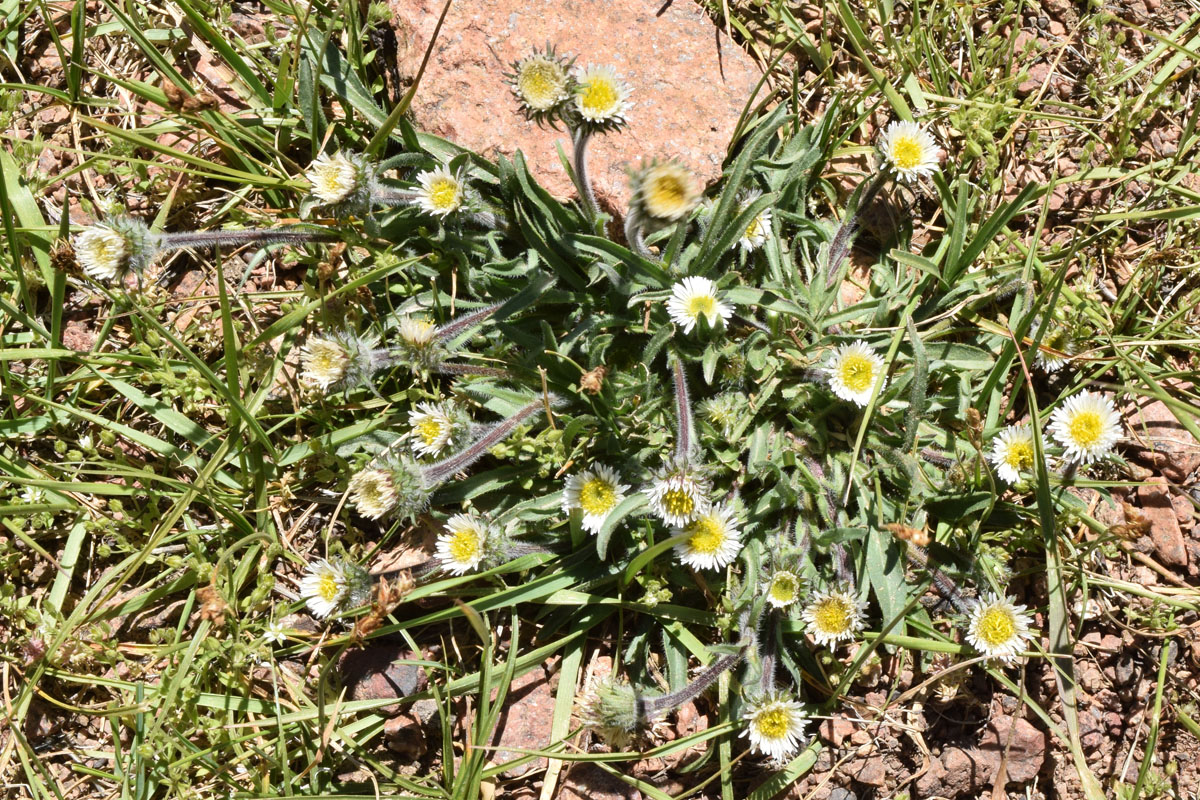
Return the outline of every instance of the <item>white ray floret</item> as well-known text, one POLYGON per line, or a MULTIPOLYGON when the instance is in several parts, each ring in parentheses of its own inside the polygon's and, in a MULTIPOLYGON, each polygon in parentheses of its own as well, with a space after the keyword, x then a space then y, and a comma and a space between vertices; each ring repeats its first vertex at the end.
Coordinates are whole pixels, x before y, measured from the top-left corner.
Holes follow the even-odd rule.
POLYGON ((798 753, 808 722, 808 718, 801 704, 787 694, 778 692, 750 701, 743 717, 747 724, 747 730, 741 735, 748 736, 752 750, 762 753, 776 762, 784 762, 798 753))
POLYGON ((852 343, 842 345, 834 351, 825 369, 831 388, 837 397, 863 407, 869 402, 876 385, 878 383, 881 391, 886 384, 884 360, 863 341, 859 340, 852 343))
POLYGON ((1028 474, 1032 471, 1035 461, 1035 454, 1032 430, 1027 426, 1009 426, 1004 429, 993 439, 991 452, 989 458, 1001 479, 1010 484, 1014 484, 1020 481, 1023 474, 1028 474))
POLYGON ((477 569, 488 554, 488 546, 491 533, 489 524, 473 514, 457 514, 447 521, 445 531, 437 540, 436 553, 444 569, 456 575, 461 575, 477 569))
POLYGON ((667 303, 668 312, 673 322, 680 326, 685 334, 690 333, 696 326, 702 316, 710 326, 724 325, 733 313, 733 306, 722 301, 722 294, 717 290, 714 282, 705 277, 693 276, 685 278, 673 287, 672 294, 667 303))
POLYGON ((588 469, 570 476, 565 480, 562 507, 565 514, 577 509, 581 511, 583 528, 593 533, 598 533, 609 513, 624 499, 629 486, 621 483, 619 474, 611 468, 601 464, 595 464, 588 469))
POLYGON ((741 549, 740 532, 733 509, 723 505, 713 507, 707 512, 681 528, 675 528, 674 535, 683 534, 688 538, 673 547, 682 563, 695 569, 721 569, 734 561, 741 549))
POLYGON ((1110 397, 1087 391, 1083 391, 1069 399, 1051 415, 1049 428, 1053 437, 1065 450, 1064 456, 1067 460, 1088 464, 1111 452, 1122 435, 1121 421, 1110 397))
POLYGON ((348 593, 348 584, 345 572, 340 566, 323 559, 311 563, 299 586, 301 596, 312 614, 320 618, 327 617, 336 612, 348 593))
POLYGON ((976 602, 969 612, 967 624, 967 638, 971 645, 983 655, 1006 662, 1012 661, 1026 646, 1031 637, 1030 629, 1031 617, 1025 606, 1015 604, 1007 597, 1002 598, 995 594, 988 594, 984 599, 976 602))
POLYGON ((879 147, 884 163, 895 172, 898 178, 907 181, 913 181, 931 175, 939 166, 938 145, 932 134, 915 122, 897 121, 890 124, 880 138, 879 147))

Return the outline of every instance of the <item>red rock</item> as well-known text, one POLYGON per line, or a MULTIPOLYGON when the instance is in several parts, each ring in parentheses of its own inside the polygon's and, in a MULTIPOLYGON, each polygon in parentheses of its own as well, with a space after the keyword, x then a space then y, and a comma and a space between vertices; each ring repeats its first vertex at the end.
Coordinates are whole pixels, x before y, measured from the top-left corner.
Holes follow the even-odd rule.
MULTIPOLYGON (((523 757, 524 754, 501 749, 505 746, 528 750, 545 748, 550 744, 555 701, 551 680, 545 668, 538 668, 515 678, 510 687, 498 725, 499 734, 498 748, 493 757, 494 764, 500 765, 523 757)), ((516 778, 533 769, 545 769, 547 759, 537 759, 508 770, 506 774, 516 778)))
POLYGON ((1006 765, 1006 776, 1009 783, 1026 783, 1037 777, 1044 763, 1047 744, 1046 735, 1026 720, 1009 716, 1002 716, 991 719, 981 738, 979 749, 980 763, 988 766, 988 783, 994 783, 998 776, 1001 754, 1007 752, 1006 765))
POLYGON ((561 788, 557 796, 557 800, 641 800, 642 794, 615 776, 608 773, 595 764, 586 762, 576 762, 569 767, 564 776, 561 788))
POLYGON ((838 748, 842 747, 844 740, 856 731, 854 723, 842 717, 834 717, 822 722, 819 728, 819 736, 833 748, 838 748))
POLYGON ((1139 503, 1143 514, 1151 525, 1149 535, 1159 558, 1165 565, 1186 567, 1188 560, 1186 544, 1167 485, 1167 479, 1161 476, 1152 476, 1138 488, 1139 503))
MULTIPOLYGON (((395 698, 399 699, 423 690, 426 684, 425 672, 418 666, 399 662, 421 658, 404 646, 381 644, 346 652, 341 659, 338 670, 349 690, 350 700, 361 700, 395 698)), ((385 706, 380 713, 398 713, 400 705, 385 706)))
MULTIPOLYGON (((748 55, 718 32, 695 1, 680 0, 661 5, 634 0, 504 0, 494 3, 455 3, 450 9, 411 109, 417 126, 491 158, 522 150, 536 179, 559 198, 575 194, 555 152, 557 141, 570 156, 569 134, 539 127, 523 118, 503 76, 513 62, 549 42, 562 54, 576 57, 578 64, 611 64, 632 89, 628 129, 594 138, 589 150, 589 170, 603 206, 608 198, 624 209, 628 195, 626 169, 646 157, 677 158, 705 182, 716 179, 738 117, 761 74, 748 55)), ((389 0, 399 31, 401 73, 414 77, 442 8, 443 0, 389 0)))
MULTIPOLYGON (((1200 442, 1180 424, 1177 418, 1163 402, 1145 397, 1138 397, 1127 403, 1120 409, 1130 437, 1146 451, 1166 455, 1165 461, 1146 456, 1144 452, 1137 455, 1140 460, 1157 469, 1172 482, 1183 483, 1200 465, 1200 442)), ((1164 391, 1177 395, 1184 390, 1191 388, 1190 384, 1177 381, 1168 381, 1163 384, 1164 391)))
POLYGON ((872 756, 859 763, 850 765, 848 773, 854 780, 867 785, 882 787, 886 781, 886 766, 882 756, 872 756))

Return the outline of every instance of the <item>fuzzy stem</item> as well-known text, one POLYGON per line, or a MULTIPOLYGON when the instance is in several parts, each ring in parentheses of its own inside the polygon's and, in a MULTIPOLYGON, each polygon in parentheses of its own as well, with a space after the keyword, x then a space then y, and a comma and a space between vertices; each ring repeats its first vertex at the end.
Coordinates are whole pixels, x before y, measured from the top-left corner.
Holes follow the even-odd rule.
POLYGON ((397 206, 408 205, 415 204, 419 195, 415 192, 397 189, 386 188, 378 188, 370 195, 370 205, 397 206))
POLYGON ((532 416, 544 409, 543 400, 540 398, 528 404, 506 419, 487 428, 485 432, 459 452, 443 460, 422 468, 422 475, 425 485, 432 488, 438 486, 454 475, 472 464, 498 443, 506 438, 519 426, 532 416))
POLYGON ((778 609, 772 609, 768 615, 766 628, 770 633, 759 654, 762 672, 760 684, 760 691, 765 695, 772 693, 775 688, 776 654, 777 638, 775 634, 777 630, 780 616, 778 609))
POLYGON ((504 302, 500 302, 482 308, 468 314, 463 315, 440 327, 434 333, 435 340, 444 341, 453 338, 459 334, 483 322, 502 306, 504 302))
POLYGON ((438 373, 449 375, 512 378, 512 373, 507 370, 500 368, 453 363, 442 363, 433 368, 438 373))
POLYGON ((870 205, 890 175, 888 171, 880 170, 861 196, 854 210, 845 217, 837 231, 830 245, 826 288, 831 288, 843 262, 848 254, 862 214, 870 205))
POLYGON ((216 246, 239 246, 247 244, 269 245, 278 243, 295 244, 338 241, 342 238, 331 232, 308 229, 299 229, 280 228, 276 229, 161 233, 158 238, 159 249, 166 251, 188 248, 204 248, 216 246))
POLYGON ((677 707, 699 696, 725 672, 740 662, 744 655, 744 649, 739 652, 723 656, 716 660, 693 680, 677 692, 650 698, 639 698, 644 719, 677 707))
POLYGON ((930 448, 927 448, 920 451, 919 455, 924 460, 928 462, 944 468, 949 468, 954 466, 955 460, 930 448))
POLYGON ((657 260, 646 245, 642 236, 640 221, 631 209, 624 220, 624 233, 631 250, 646 259, 653 261, 657 260))
POLYGON ((585 209, 590 219, 594 220, 599 212, 598 203, 587 172, 587 146, 591 138, 591 133, 585 129, 581 129, 574 132, 574 146, 573 150, 574 160, 574 165, 578 186, 585 209))
POLYGON ((503 230, 509 228, 509 220, 504 215, 494 212, 486 211, 470 213, 467 217, 468 220, 482 227, 492 230, 503 230))
POLYGON ((906 553, 909 562, 925 570, 930 575, 934 589, 960 613, 968 613, 969 606, 954 581, 941 570, 935 563, 931 561, 926 551, 909 541, 906 553))
POLYGON ((694 434, 694 422, 684 370, 681 360, 677 357, 673 361, 673 373, 674 385, 677 403, 677 435, 675 455, 676 462, 689 463, 697 451, 697 445, 694 434))
POLYGON ((848 552, 843 544, 839 542, 834 544, 832 548, 836 575, 839 581, 850 585, 854 584, 853 574, 850 569, 848 552))

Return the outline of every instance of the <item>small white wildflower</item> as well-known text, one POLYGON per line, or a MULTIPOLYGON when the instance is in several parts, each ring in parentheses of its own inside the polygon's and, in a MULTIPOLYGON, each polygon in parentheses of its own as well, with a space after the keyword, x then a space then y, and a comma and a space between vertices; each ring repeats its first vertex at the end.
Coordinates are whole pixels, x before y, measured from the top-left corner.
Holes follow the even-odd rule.
POLYGON ((685 334, 690 333, 697 324, 700 317, 704 317, 710 326, 723 325, 733 315, 733 307, 722 301, 722 294, 717 291, 715 283, 708 278, 695 276, 685 278, 673 287, 671 296, 667 303, 668 312, 673 322, 679 325, 685 334))
POLYGON ((428 346, 434 339, 436 332, 436 326, 428 320, 420 317, 405 316, 399 320, 398 327, 399 336, 404 343, 413 348, 422 348, 428 346))
POLYGON ((805 608, 802 615, 806 623, 806 630, 811 634, 818 645, 826 646, 840 641, 853 639, 856 633, 864 627, 863 615, 866 603, 857 600, 849 586, 841 585, 817 594, 805 608))
POLYGON ((713 506, 709 511, 681 528, 675 529, 674 534, 685 534, 688 538, 674 546, 674 550, 684 565, 697 569, 721 569, 734 561, 741 549, 740 533, 733 510, 726 506, 713 506))
POLYGON ((126 272, 128 259, 130 254, 130 245, 125 235, 106 224, 97 224, 86 229, 75 237, 73 245, 77 261, 85 273, 90 277, 100 282, 111 282, 119 278, 126 272))
POLYGON ((369 519, 378 519, 386 515, 394 509, 397 503, 398 496, 391 472, 376 468, 368 468, 355 473, 349 481, 348 490, 350 499, 360 514, 369 519))
POLYGON ((626 115, 632 106, 629 101, 630 89, 612 68, 607 66, 591 66, 575 71, 575 109, 585 126, 600 130, 617 129, 626 123, 626 115))
POLYGON ((799 599, 803 584, 802 580, 792 572, 784 570, 776 570, 766 585, 766 602, 774 608, 783 608, 791 605, 799 599))
POLYGON ((319 618, 327 617, 336 611, 348 593, 348 584, 345 572, 341 566, 322 559, 311 563, 300 583, 300 593, 312 614, 319 618))
POLYGON ((907 181, 911 181, 931 175, 938 167, 938 144, 929 132, 916 123, 905 121, 897 121, 890 124, 881 136, 880 149, 884 162, 895 171, 898 178, 907 181))
POLYGON ((280 645, 285 643, 287 638, 288 632, 281 621, 271 621, 265 628, 263 634, 263 638, 266 643, 280 645))
POLYGON ((35 486, 27 485, 21 493, 20 498, 24 503, 34 505, 46 503, 47 497, 44 489, 35 486))
POLYGON ((775 692, 749 702, 743 718, 747 723, 747 729, 741 736, 748 736, 752 749, 765 755, 776 762, 785 762, 798 752, 809 720, 801 704, 786 693, 775 692))
POLYGON ((568 72, 568 65, 554 54, 550 47, 545 54, 536 50, 513 65, 514 71, 510 77, 510 85, 524 112, 529 118, 540 122, 550 118, 562 103, 571 97, 571 81, 568 72))
POLYGON ((1000 478, 1011 485, 1020 481, 1023 473, 1029 473, 1033 468, 1035 455, 1032 431, 1028 426, 1011 426, 1004 429, 993 439, 991 452, 989 457, 1000 478))
POLYGON ((662 519, 668 526, 682 528, 711 509, 712 505, 710 496, 711 486, 707 479, 696 471, 686 466, 679 467, 672 465, 655 476, 646 492, 651 511, 662 519))
POLYGON ((428 213, 438 216, 444 217, 458 210, 464 205, 466 198, 466 184, 461 171, 456 173, 445 166, 418 174, 417 181, 420 187, 417 193, 417 204, 428 213))
POLYGON ((638 212, 660 222, 676 222, 685 217, 700 202, 700 192, 690 172, 680 164, 672 162, 646 164, 633 175, 632 182, 635 206, 638 212))
POLYGON ((1122 434, 1121 418, 1116 412, 1111 398, 1093 392, 1083 391, 1069 399, 1051 415, 1050 430, 1054 438, 1065 450, 1065 459, 1087 464, 1102 457, 1113 449, 1122 434))
MULTIPOLYGON (((772 209, 768 207, 759 212, 750 220, 738 241, 741 248, 747 253, 754 251, 766 243, 772 228, 772 209)), ((745 211, 762 194, 755 190, 743 197, 739 204, 738 213, 745 211)))
POLYGON ((324 392, 344 382, 351 365, 351 356, 343 344, 334 339, 310 335, 301 351, 302 380, 319 386, 324 392))
POLYGON ((578 509, 582 512, 582 525, 584 529, 597 534, 608 515, 624 498, 629 486, 621 484, 619 474, 614 470, 604 465, 596 464, 588 469, 570 476, 565 481, 562 506, 564 512, 569 514, 571 510, 578 509))
POLYGON ((362 179, 360 165, 340 151, 331 155, 322 153, 312 162, 306 174, 312 195, 326 205, 344 201, 361 188, 360 184, 362 179))
POLYGON ((412 428, 409 437, 414 454, 435 456, 442 452, 455 436, 458 426, 450 408, 446 404, 420 403, 409 415, 409 423, 412 428))
POLYGON ((971 645, 983 655, 1010 663, 1026 646, 1031 637, 1030 630, 1031 616, 1023 605, 1016 605, 1009 598, 990 593, 981 601, 976 601, 969 614, 967 625, 967 638, 971 645))
POLYGON ((883 358, 877 354, 863 341, 859 340, 839 347, 833 354, 828 363, 826 370, 830 385, 835 395, 844 400, 863 407, 869 402, 877 382, 881 391, 886 384, 883 358))
POLYGON ((446 530, 437 540, 436 553, 446 571, 461 575, 476 569, 488 554, 490 531, 488 524, 472 514, 457 514, 447 521, 446 530))

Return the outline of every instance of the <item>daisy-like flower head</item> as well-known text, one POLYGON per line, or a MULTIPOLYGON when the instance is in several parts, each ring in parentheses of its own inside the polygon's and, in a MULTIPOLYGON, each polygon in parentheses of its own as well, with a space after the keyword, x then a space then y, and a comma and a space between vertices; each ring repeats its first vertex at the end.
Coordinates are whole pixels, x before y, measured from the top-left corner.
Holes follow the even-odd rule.
POLYGON ((1006 662, 1011 662, 1019 652, 1024 650, 1031 636, 1030 629, 1031 617, 1024 605, 1016 605, 1009 598, 990 593, 982 600, 976 602, 970 611, 967 623, 967 638, 971 645, 982 654, 1006 662))
POLYGON ((722 301, 722 294, 717 290, 714 282, 707 278, 698 276, 691 276, 674 285, 671 296, 667 302, 667 310, 673 322, 680 326, 685 334, 690 333, 703 316, 711 326, 722 325, 732 316, 733 306, 722 301))
POLYGON ((686 535, 686 539, 673 547, 682 563, 695 569, 721 569, 734 561, 741 549, 740 533, 733 509, 726 506, 713 506, 710 511, 699 516, 681 529, 677 528, 673 533, 686 535))
POLYGON ((568 514, 575 509, 582 511, 582 527, 593 533, 599 532, 606 517, 624 498, 629 486, 621 484, 619 474, 614 470, 604 465, 596 464, 588 469, 570 476, 565 481, 562 505, 563 511, 568 514))
POLYGON ((447 521, 445 532, 438 537, 436 548, 437 556, 446 570, 458 576, 477 569, 488 555, 488 546, 492 533, 489 523, 473 514, 457 514, 447 521))
MULTIPOLYGON (((749 253, 763 246, 767 240, 772 228, 772 211, 769 207, 762 210, 751 219, 738 241, 738 243, 745 253, 749 253)), ((756 190, 744 195, 739 202, 738 213, 744 212, 762 193, 756 190)))
POLYGON ((657 474, 646 491, 652 512, 661 518, 669 527, 682 528, 711 510, 712 505, 710 496, 711 484, 702 472, 686 463, 672 462, 657 474))
POLYGON ((633 104, 629 101, 630 89, 610 66, 589 66, 582 69, 576 69, 574 77, 574 111, 584 129, 593 132, 598 132, 618 129, 626 124, 626 114, 633 104))
POLYGON ((747 722, 747 730, 741 734, 748 737, 753 750, 764 754, 776 762, 785 762, 799 751, 808 722, 808 718, 801 705, 787 693, 773 692, 750 701, 742 718, 747 722))
POLYGON ((831 388, 837 397, 860 406, 865 406, 871 398, 875 385, 879 383, 881 392, 886 383, 883 358, 877 354, 862 340, 847 344, 841 345, 833 354, 828 363, 826 370, 831 388))
MULTIPOLYGON (((1044 336, 1034 358, 1034 362, 1036 367, 1047 373, 1053 373, 1059 370, 1068 363, 1078 348, 1070 330, 1063 326, 1051 322, 1051 327, 1044 336)), ((1038 327, 1039 323, 1035 321, 1034 330, 1038 327)))
POLYGON ((555 55, 553 48, 548 45, 545 52, 534 51, 529 55, 513 64, 513 72, 508 76, 511 89, 519 102, 526 117, 540 124, 547 121, 553 121, 563 105, 572 96, 572 80, 569 72, 571 63, 555 55))
POLYGON ((405 345, 412 348, 426 348, 434 341, 437 328, 432 321, 421 317, 406 316, 401 318, 398 323, 398 330, 400 338, 405 345))
POLYGON ((349 154, 339 151, 333 154, 322 153, 311 163, 306 175, 310 185, 310 194, 323 205, 362 202, 369 197, 374 170, 365 158, 357 154, 349 154))
POLYGON ((802 579, 792 572, 785 570, 776 570, 765 585, 765 594, 767 603, 776 608, 785 608, 797 602, 804 585, 802 579))
POLYGON ((388 470, 376 468, 368 468, 355 473, 349 481, 348 488, 350 500, 361 515, 369 519, 380 519, 393 510, 397 505, 398 494, 392 473, 388 470))
POLYGON ((805 608, 802 615, 806 623, 806 628, 818 645, 830 645, 839 641, 853 639, 856 633, 863 628, 865 603, 857 600, 849 585, 839 585, 816 595, 805 608))
POLYGON ((301 595, 313 615, 320 618, 327 617, 337 611, 350 592, 346 573, 342 565, 321 559, 311 563, 299 586, 301 595))
POLYGON ((890 124, 880 138, 879 146, 882 158, 887 166, 894 170, 898 178, 907 181, 913 181, 931 175, 938 167, 938 144, 932 135, 918 124, 906 121, 897 121, 890 124))
POLYGON ((578 715, 583 725, 596 733, 607 745, 615 750, 627 749, 643 732, 649 722, 641 714, 641 707, 636 690, 627 682, 609 675, 596 681, 580 700, 578 715))
POLYGON ((142 273, 148 267, 158 250, 159 237, 151 233, 147 225, 138 219, 127 217, 115 217, 106 222, 90 226, 75 236, 72 243, 77 262, 84 272, 94 280, 103 283, 118 282, 131 273, 142 273))
POLYGON ((661 223, 677 222, 691 212, 700 201, 700 191, 692 175, 684 166, 672 161, 662 163, 650 162, 631 174, 631 187, 633 195, 633 213, 652 222, 661 223))
POLYGON ((1035 456, 1033 437, 1030 427, 1021 425, 1004 428, 993 440, 992 449, 989 457, 1000 478, 1010 484, 1016 484, 1021 478, 1022 473, 1028 473, 1033 469, 1035 456))
POLYGON ((409 415, 409 423, 412 427, 409 437, 414 454, 435 456, 440 453, 457 438, 461 438, 464 427, 461 416, 453 405, 445 403, 420 403, 409 415))
POLYGON ((419 187, 416 203, 426 212, 437 216, 444 217, 462 208, 466 202, 467 186, 463 171, 453 172, 445 165, 436 169, 422 172, 416 176, 419 187))
POLYGON ((378 338, 373 336, 360 336, 348 331, 337 331, 325 336, 310 336, 301 350, 301 382, 319 387, 324 394, 340 390, 348 391, 367 382, 374 373, 387 364, 387 351, 377 350, 378 338))
POLYGON ((1112 450, 1122 433, 1120 417, 1115 410, 1111 398, 1093 392, 1083 391, 1069 399, 1051 415, 1050 428, 1053 438, 1065 449, 1064 458, 1084 464, 1097 460, 1112 450))

